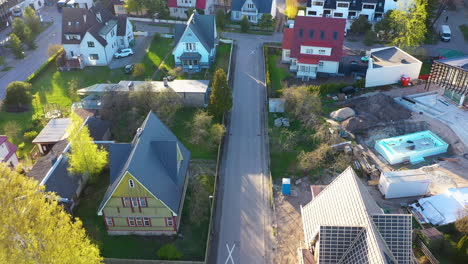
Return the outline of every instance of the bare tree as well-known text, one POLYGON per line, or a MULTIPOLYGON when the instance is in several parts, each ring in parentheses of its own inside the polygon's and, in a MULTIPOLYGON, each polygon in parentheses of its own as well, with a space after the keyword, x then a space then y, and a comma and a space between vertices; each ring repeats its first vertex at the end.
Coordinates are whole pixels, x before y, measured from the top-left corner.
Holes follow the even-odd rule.
POLYGON ((311 92, 308 87, 304 86, 296 87, 287 88, 283 90, 283 97, 286 101, 285 105, 286 111, 301 122, 304 127, 309 128, 313 128, 317 124, 320 119, 321 109, 321 103, 319 95, 315 92, 311 92))

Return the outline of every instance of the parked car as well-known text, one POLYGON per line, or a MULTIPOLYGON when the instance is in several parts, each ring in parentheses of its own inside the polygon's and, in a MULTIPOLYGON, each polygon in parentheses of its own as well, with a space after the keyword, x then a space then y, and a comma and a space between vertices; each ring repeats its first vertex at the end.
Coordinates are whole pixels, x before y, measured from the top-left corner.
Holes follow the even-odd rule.
POLYGON ((444 41, 448 41, 446 42, 450 41, 451 37, 451 31, 449 26, 447 25, 441 25, 440 36, 441 40, 444 41))
POLYGON ((125 49, 120 49, 114 54, 114 58, 118 58, 117 59, 130 56, 133 55, 133 50, 129 48, 125 49))
POLYGON ((126 65, 124 69, 124 70, 126 74, 130 74, 132 73, 134 68, 134 64, 128 64, 130 65, 126 65))
POLYGON ((12 10, 12 15, 15 17, 21 17, 22 15, 22 10, 19 6, 15 6, 12 10))

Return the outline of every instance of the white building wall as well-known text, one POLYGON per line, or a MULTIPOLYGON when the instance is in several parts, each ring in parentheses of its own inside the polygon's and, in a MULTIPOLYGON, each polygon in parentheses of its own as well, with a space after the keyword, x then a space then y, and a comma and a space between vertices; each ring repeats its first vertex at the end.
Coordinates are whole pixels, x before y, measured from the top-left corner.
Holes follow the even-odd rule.
MULTIPOLYGON (((0 163, 9 153, 9 151, 5 143, 4 143, 0 145, 0 163)), ((17 157, 15 152, 9 159, 4 162, 8 164, 8 165, 12 165, 11 164, 15 167, 17 166, 19 162, 17 157)))
POLYGON ((330 61, 321 61, 323 62, 323 66, 319 66, 321 65, 319 63, 318 72, 329 73, 338 73, 339 63, 340 62, 330 61))
POLYGON ((282 52, 282 62, 286 63, 290 63, 291 61, 290 54, 290 50, 288 49, 283 49, 282 52))
POLYGON ((90 33, 86 33, 79 47, 80 52, 82 60, 86 66, 102 66, 107 65, 108 61, 107 57, 106 59, 106 54, 105 49, 90 33), (91 59, 90 55, 92 54, 97 54, 98 56, 98 60, 91 59), (88 47, 88 42, 93 42, 95 47, 88 47))
POLYGON ((333 17, 338 18, 345 18, 345 20, 348 16, 349 6, 350 3, 348 2, 337 2, 337 7, 333 12, 333 17), (344 8, 345 7, 338 7, 338 3, 347 3, 348 5, 348 7, 344 8), (335 16, 335 13, 339 13, 344 14, 341 17, 335 16))
POLYGON ((209 61, 209 53, 199 41, 199 40, 191 30, 189 28, 181 38, 176 47, 174 48, 173 53, 176 64, 181 63, 180 57, 183 53, 187 51, 186 48, 186 43, 195 43, 196 47, 196 50, 188 51, 191 52, 197 52, 201 54, 200 63, 208 63, 209 61))
POLYGON ((392 0, 385 0, 384 8, 384 12, 388 12, 386 11, 391 10, 397 9, 400 10, 405 11, 415 3, 415 0, 400 0, 396 1, 392 0))
POLYGON ((368 20, 371 21, 375 18, 374 17, 376 5, 375 3, 362 3, 363 6, 366 5, 373 5, 374 7, 374 9, 366 9, 362 8, 362 9, 359 14, 360 15, 366 15, 368 16, 368 20))
POLYGON ((187 13, 188 8, 182 7, 171 7, 169 8, 170 14, 170 16, 176 18, 182 19, 186 19, 188 18, 187 13))
POLYGON ((324 0, 316 1, 313 0, 311 4, 311 7, 307 7, 306 10, 306 16, 317 16, 319 17, 323 16, 323 4, 322 6, 318 6, 314 5, 314 2, 322 2, 324 5, 324 0), (317 12, 316 15, 310 15, 309 12, 309 11, 313 11, 317 12))
POLYGON ((80 55, 81 53, 80 48, 80 44, 64 44, 63 46, 65 51, 66 57, 67 59, 71 59, 72 57, 76 57, 80 55))
POLYGON ((371 87, 391 84, 398 83, 403 75, 407 75, 412 79, 418 79, 420 71, 422 65, 421 61, 416 63, 408 64, 404 64, 393 66, 377 68, 368 68, 367 71, 365 81, 365 87, 371 87))
POLYGON ((301 45, 300 49, 300 53, 302 54, 317 55, 330 56, 332 51, 332 48, 325 47, 311 46, 307 46, 301 45), (312 49, 312 53, 308 53, 307 51, 312 49), (325 51, 321 53, 319 51, 325 51))
POLYGON ((430 180, 413 181, 409 181, 393 182, 388 179, 382 175, 380 178, 378 187, 379 189, 386 199, 417 196, 422 196, 426 194, 431 183, 430 180))

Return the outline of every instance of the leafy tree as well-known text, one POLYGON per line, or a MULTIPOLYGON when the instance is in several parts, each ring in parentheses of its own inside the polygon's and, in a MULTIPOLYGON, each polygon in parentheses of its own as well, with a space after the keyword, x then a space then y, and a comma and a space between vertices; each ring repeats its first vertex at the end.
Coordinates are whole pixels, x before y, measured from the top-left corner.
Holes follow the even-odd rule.
POLYGON ((125 6, 127 12, 131 13, 135 13, 137 14, 141 13, 143 6, 142 1, 140 0, 127 0, 125 6))
POLYGON ((69 159, 69 166, 68 170, 72 173, 80 175, 87 175, 91 177, 91 180, 102 171, 102 170, 107 164, 108 152, 103 148, 94 143, 87 126, 82 126, 83 120, 77 114, 73 113, 71 114, 72 123, 69 128, 68 131, 70 135, 68 139, 71 145, 71 151, 67 155, 69 159))
POLYGON ((317 92, 311 92, 307 86, 302 86, 298 87, 294 87, 283 89, 283 98, 285 99, 285 103, 286 111, 301 122, 304 127, 311 129, 317 124, 320 119, 321 111, 321 101, 319 96, 317 92))
POLYGON ((24 11, 24 13, 23 15, 26 22, 26 24, 31 30, 34 34, 35 35, 39 33, 41 28, 41 24, 40 19, 37 15, 35 10, 29 6, 27 6, 24 11))
POLYGON ((396 31, 393 37, 392 44, 403 48, 410 47, 418 46, 424 41, 427 30, 426 22, 427 20, 427 9, 426 11, 427 0, 417 0, 411 8, 407 12, 400 10, 393 10, 390 15, 391 27, 396 31))
POLYGON ((79 95, 78 97, 77 90, 81 87, 81 83, 80 79, 76 78, 74 78, 69 81, 68 80, 67 91, 68 96, 73 100, 71 101, 78 101, 79 99, 79 95))
POLYGON ((377 22, 374 26, 375 31, 378 35, 379 39, 383 41, 389 41, 394 33, 395 33, 395 29, 393 28, 393 24, 391 21, 392 17, 391 12, 392 14, 393 10, 388 10, 384 15, 381 21, 377 22))
POLYGON ((178 260, 182 258, 183 256, 182 252, 179 251, 177 247, 172 244, 167 244, 163 246, 162 246, 156 253, 159 259, 166 260, 178 260))
MULTIPOLYGON (((17 122, 13 120, 10 121, 9 121, 3 125, 3 133, 4 133, 9 137, 12 142, 17 142, 19 138, 21 129, 21 128, 17 122)), ((0 164, 1 166, 1 161, 0 164)))
POLYGON ((4 103, 8 110, 13 111, 22 111, 27 110, 32 101, 31 87, 32 87, 30 83, 18 81, 14 81, 9 84, 6 89, 6 95, 4 103))
POLYGON ((216 123, 212 125, 209 131, 211 142, 213 147, 218 147, 218 146, 221 142, 221 140, 226 131, 226 129, 224 125, 216 123))
POLYGON ((25 141, 32 141, 38 134, 38 132, 34 130, 26 132, 23 134, 24 138, 25 139, 27 140, 25 141))
POLYGON ((25 33, 26 28, 29 28, 22 19, 18 18, 15 18, 12 25, 12 33, 16 35, 21 41, 24 41, 26 38, 27 37, 25 33))
POLYGON ((134 67, 132 74, 133 77, 136 78, 142 76, 146 72, 146 68, 144 63, 137 63, 134 67))
POLYGON ((156 16, 160 18, 165 18, 169 16, 169 10, 167 5, 167 1, 161 0, 142 0, 143 5, 146 9, 148 14, 152 16, 156 16))
POLYGON ((371 29, 372 26, 368 20, 365 16, 361 15, 361 16, 352 22, 350 30, 354 33, 361 34, 363 34, 371 29))
POLYGON ((223 69, 217 69, 213 78, 212 91, 210 98, 210 103, 208 107, 209 113, 215 117, 221 118, 224 114, 232 108, 232 98, 231 89, 228 84, 227 76, 223 69))
POLYGON ((24 31, 24 38, 26 38, 22 41, 27 45, 29 49, 35 49, 37 47, 35 43, 35 38, 33 34, 32 33, 31 29, 28 27, 26 27, 24 31))
POLYGON ((372 46, 375 42, 377 37, 375 32, 371 30, 368 30, 365 35, 363 42, 366 46, 372 46))
POLYGON ((36 180, 19 174, 4 166, 0 166, 0 189, 5 191, 0 192, 0 205, 2 209, 0 216, 0 252, 0 259, 2 263, 58 263, 97 264, 102 262, 98 247, 91 242, 82 226, 82 222, 77 218, 73 219, 69 214, 64 211, 62 206, 58 205, 59 197, 52 193, 44 193, 44 187, 39 185, 36 180))
POLYGON ((216 14, 216 23, 218 28, 222 30, 225 28, 227 22, 226 20, 226 16, 225 12, 221 9, 219 9, 216 14))
POLYGON ((247 32, 249 30, 250 26, 250 22, 249 22, 247 17, 245 16, 243 16, 241 20, 241 31, 243 32, 247 32))
POLYGON ((63 48, 63 46, 59 44, 52 44, 54 45, 49 45, 48 50, 48 56, 50 57, 54 55, 63 48))
POLYGON ((258 25, 263 29, 267 29, 273 27, 274 25, 275 20, 273 18, 271 14, 263 14, 261 18, 258 22, 258 25))
POLYGON ((206 143, 206 140, 209 134, 209 130, 212 122, 213 117, 210 115, 205 111, 200 109, 194 114, 193 119, 191 125, 190 125, 192 130, 191 137, 190 141, 194 144, 202 144, 206 143))
POLYGON ((18 36, 16 34, 12 33, 11 35, 10 33, 9 47, 12 51, 14 53, 15 57, 19 59, 24 58, 24 55, 22 43, 18 36))
POLYGON ((299 9, 299 5, 297 0, 286 0, 286 16, 290 19, 294 19, 297 15, 299 9))
POLYGON ((307 152, 303 151, 299 154, 298 159, 298 168, 302 171, 307 172, 321 167, 326 160, 330 154, 331 152, 331 148, 326 144, 321 144, 319 147, 314 150, 310 152, 307 152))

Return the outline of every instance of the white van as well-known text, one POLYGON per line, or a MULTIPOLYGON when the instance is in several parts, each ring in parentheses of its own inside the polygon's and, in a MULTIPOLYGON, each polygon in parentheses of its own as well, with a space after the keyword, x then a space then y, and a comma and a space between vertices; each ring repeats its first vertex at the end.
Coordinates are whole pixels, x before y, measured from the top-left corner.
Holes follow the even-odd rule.
POLYGON ((440 33, 440 37, 442 41, 448 41, 446 42, 450 41, 451 37, 451 31, 449 26, 447 25, 442 25, 441 28, 440 33))

